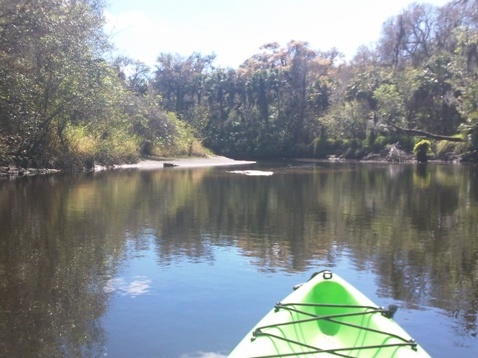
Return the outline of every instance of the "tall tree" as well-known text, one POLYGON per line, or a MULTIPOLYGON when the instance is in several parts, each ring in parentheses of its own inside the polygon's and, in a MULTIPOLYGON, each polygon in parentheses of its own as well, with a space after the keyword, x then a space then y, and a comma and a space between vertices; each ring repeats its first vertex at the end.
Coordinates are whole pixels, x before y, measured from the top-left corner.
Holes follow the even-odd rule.
POLYGON ((431 47, 434 27, 436 22, 436 8, 427 4, 417 4, 413 4, 399 15, 391 18, 386 21, 383 27, 383 34, 378 48, 383 60, 384 61, 395 67, 401 67, 409 65, 416 66, 426 60, 431 53, 432 49, 431 47))
POLYGON ((10 144, 10 157, 21 165, 42 164, 47 166, 49 158, 45 153, 52 154, 52 150, 59 147, 65 139, 64 130, 69 120, 77 123, 91 120, 93 115, 95 120, 99 120, 97 113, 109 98, 105 98, 103 88, 112 80, 110 68, 101 58, 108 44, 102 32, 103 20, 102 16, 103 6, 100 0, 37 0, 0 1, 0 76, 4 79, 0 85, 0 133, 10 144))
POLYGON ((162 97, 162 103, 165 109, 169 111, 173 111, 186 120, 195 121, 188 113, 197 105, 201 105, 204 94, 204 84, 205 76, 212 68, 212 64, 215 58, 214 54, 204 56, 198 53, 194 53, 190 56, 185 58, 177 54, 170 54, 162 53, 157 59, 156 69, 154 73, 153 85, 160 93, 162 97))

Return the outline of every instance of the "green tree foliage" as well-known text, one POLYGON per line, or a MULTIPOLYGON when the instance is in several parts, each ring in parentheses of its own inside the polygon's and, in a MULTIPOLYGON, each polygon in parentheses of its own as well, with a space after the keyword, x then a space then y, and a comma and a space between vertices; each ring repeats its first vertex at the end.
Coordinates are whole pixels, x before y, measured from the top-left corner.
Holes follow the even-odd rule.
POLYGON ((360 48, 354 59, 346 63, 335 49, 325 52, 312 49, 307 42, 292 41, 283 46, 276 43, 265 44, 257 54, 246 60, 238 69, 214 67, 215 56, 195 53, 188 57, 161 52, 153 71, 141 62, 119 56, 111 64, 105 61, 109 45, 103 31, 103 0, 24 0, 0 1, 0 162, 42 166, 91 166, 96 162, 107 163, 138 160, 139 155, 185 155, 197 152, 204 153, 201 142, 217 153, 237 157, 270 157, 343 155, 356 158, 381 150, 388 144, 416 142, 415 137, 464 143, 452 147, 469 160, 478 158, 478 1, 453 1, 442 7, 414 3, 384 23, 382 34, 376 45, 360 48))
POLYGON ((425 163, 429 160, 427 155, 431 148, 431 144, 430 141, 426 140, 422 140, 415 145, 413 150, 416 156, 417 161, 420 163, 425 163))
POLYGON ((476 83, 476 67, 478 63, 476 55, 477 38, 476 25, 478 20, 476 13, 478 1, 460 1, 450 3, 440 9, 426 5, 414 4, 400 14, 385 23, 382 37, 377 49, 385 67, 389 67, 389 74, 375 93, 375 98, 379 101, 378 112, 381 118, 407 129, 418 130, 445 136, 453 136, 460 133, 469 134, 468 149, 473 149, 478 143, 473 136, 477 122, 472 113, 477 109, 473 104, 473 89, 476 83))
POLYGON ((197 130, 211 148, 222 153, 237 156, 269 156, 303 154, 311 151, 310 144, 320 131, 320 124, 316 117, 327 110, 333 81, 329 72, 334 69, 333 64, 337 53, 333 51, 329 53, 319 53, 310 49, 308 44, 304 42, 292 41, 284 49, 275 43, 264 45, 261 52, 244 62, 238 70, 218 68, 213 69, 210 65, 211 56, 204 58, 196 54, 186 59, 170 55, 161 55, 158 59, 158 64, 153 85, 160 94, 166 108, 177 113, 197 130), (203 65, 194 66, 195 62, 203 65))
MULTIPOLYGON (((78 168, 91 167, 96 163, 103 164, 136 161, 140 154, 186 154, 202 150, 191 129, 174 115, 168 114, 160 105, 161 99, 150 85, 149 68, 141 62, 122 57, 116 58, 111 64, 105 61, 111 47, 103 31, 104 20, 103 16, 104 6, 102 0, 24 0, 12 1, 0 0, 0 119, 0 164, 14 164, 20 166, 36 166, 78 168)), ((175 93, 177 106, 172 109, 179 114, 191 108, 186 95, 198 92, 196 87, 184 95, 175 93)), ((207 65, 207 59, 193 58, 190 68, 185 72, 207 65)))
POLYGON ((476 69, 478 64, 477 1, 458 1, 442 7, 420 4, 413 4, 384 23, 382 35, 375 47, 361 47, 352 61, 345 63, 336 51, 322 52, 311 49, 307 42, 292 41, 283 47, 276 43, 265 44, 259 53, 246 60, 238 69, 215 68, 211 65, 213 58, 194 54, 187 58, 165 54, 159 56, 153 87, 160 94, 166 109, 175 112, 193 126, 207 145, 217 152, 234 156, 324 156, 345 154, 352 157, 360 157, 374 151, 379 151, 389 144, 401 142, 410 150, 414 135, 432 139, 458 141, 465 140, 466 145, 454 146, 463 152, 476 150, 478 142, 478 106, 476 69), (207 65, 194 66, 196 62, 207 65))
POLYGON ((9 154, 15 162, 24 165, 48 165, 49 155, 59 153, 65 143, 65 128, 69 122, 80 124, 91 117, 93 113, 112 100, 104 89, 110 85, 112 80, 109 68, 99 56, 106 48, 107 43, 101 33, 102 19, 101 15, 102 9, 101 4, 95 1, 69 1, 51 0, 25 1, 0 1, 0 74, 3 80, 0 89, 0 134, 9 144, 9 154))

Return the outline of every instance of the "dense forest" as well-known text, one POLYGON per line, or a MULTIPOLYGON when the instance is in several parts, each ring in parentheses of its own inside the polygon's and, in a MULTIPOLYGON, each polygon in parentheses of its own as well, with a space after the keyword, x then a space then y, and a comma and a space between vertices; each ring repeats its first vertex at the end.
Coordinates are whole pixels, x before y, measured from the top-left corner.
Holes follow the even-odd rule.
POLYGON ((110 164, 136 161, 143 156, 168 156, 205 155, 208 151, 236 158, 312 157, 323 158, 330 156, 359 159, 380 156, 394 148, 439 159, 478 161, 478 0, 454 0, 442 7, 415 3, 384 22, 379 40, 373 45, 361 47, 351 61, 345 61, 339 50, 317 51, 304 41, 292 41, 284 45, 268 43, 236 69, 215 67, 213 54, 194 53, 187 57, 159 51, 154 69, 134 59, 112 56, 112 45, 103 29, 105 4, 102 0, 0 0, 0 165, 78 169, 89 168, 96 164, 110 164))

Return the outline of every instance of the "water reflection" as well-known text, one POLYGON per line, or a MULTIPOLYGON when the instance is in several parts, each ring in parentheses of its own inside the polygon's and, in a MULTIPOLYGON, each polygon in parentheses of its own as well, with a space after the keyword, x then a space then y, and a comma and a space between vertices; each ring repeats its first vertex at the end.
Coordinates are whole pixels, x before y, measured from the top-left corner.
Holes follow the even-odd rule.
POLYGON ((226 358, 227 356, 219 353, 213 352, 201 352, 201 351, 194 354, 185 354, 180 356, 179 358, 226 358))
POLYGON ((104 290, 107 293, 111 293, 116 292, 124 296, 129 296, 133 298, 142 295, 146 294, 149 292, 151 285, 151 280, 144 276, 135 276, 132 281, 128 282, 125 278, 121 277, 117 278, 112 278, 107 281, 104 290))
POLYGON ((60 356, 64 355, 81 356, 98 349, 104 342, 104 334, 98 319, 104 313, 107 303, 106 295, 97 283, 98 274, 107 269, 104 253, 104 241, 96 239, 99 233, 105 233, 105 229, 91 220, 90 225, 77 225, 77 216, 65 217, 64 212, 70 194, 66 188, 58 185, 56 178, 33 178, 26 180, 18 180, 12 183, 1 183, 0 215, 1 248, 0 253, 0 291, 1 300, 0 355, 17 357, 38 356, 60 356))
MULTIPOLYGON (((338 265, 344 257, 349 258, 356 272, 373 272, 376 277, 376 289, 379 296, 401 301, 411 309, 434 307, 443 309, 456 324, 457 334, 473 338, 477 335, 478 277, 478 180, 476 167, 428 165, 384 165, 295 163, 291 165, 263 164, 250 169, 275 173, 269 176, 240 175, 221 168, 177 170, 105 172, 78 177, 60 176, 29 178, 0 183, 0 356, 96 356, 104 354, 109 335, 100 321, 111 311, 111 303, 118 295, 125 298, 165 300, 155 285, 171 282, 168 274, 189 264, 188 278, 202 265, 209 265, 218 284, 227 287, 219 293, 226 296, 232 280, 253 267, 264 275, 305 272, 318 263, 324 266, 338 265), (144 262, 151 259, 152 263, 130 276, 121 271, 132 262, 144 262), (228 271, 232 277, 221 275, 216 266, 229 254, 220 272, 228 271), (167 275, 156 277, 158 268, 167 275)), ((180 290, 171 283, 173 300, 180 290)))

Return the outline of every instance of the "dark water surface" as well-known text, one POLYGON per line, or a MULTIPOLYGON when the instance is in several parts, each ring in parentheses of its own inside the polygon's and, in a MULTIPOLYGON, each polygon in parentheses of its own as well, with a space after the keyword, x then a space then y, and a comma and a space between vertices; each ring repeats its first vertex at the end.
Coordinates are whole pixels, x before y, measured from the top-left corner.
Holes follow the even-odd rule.
POLYGON ((395 303, 400 307, 395 319, 434 357, 478 357, 478 169, 472 166, 430 165, 400 165, 292 162, 255 164, 245 167, 115 171, 78 176, 49 176, 0 181, 0 357, 224 357, 255 323, 278 301, 291 292, 292 286, 307 279, 313 272, 326 268, 334 270, 381 306, 395 303), (228 172, 240 169, 274 171, 273 176, 249 176, 228 172))

